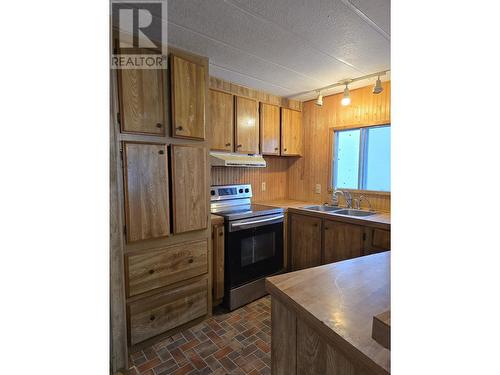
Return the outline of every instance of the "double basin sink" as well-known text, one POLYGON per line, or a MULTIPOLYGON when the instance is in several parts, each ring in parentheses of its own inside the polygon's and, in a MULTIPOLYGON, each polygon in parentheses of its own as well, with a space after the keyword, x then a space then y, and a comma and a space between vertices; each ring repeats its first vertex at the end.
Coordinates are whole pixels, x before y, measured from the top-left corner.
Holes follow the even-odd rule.
POLYGON ((376 214, 376 212, 368 211, 364 210, 344 208, 325 205, 315 205, 311 206, 307 206, 300 207, 298 208, 302 209, 320 212, 326 212, 331 213, 337 215, 349 216, 354 217, 365 217, 370 216, 376 214))

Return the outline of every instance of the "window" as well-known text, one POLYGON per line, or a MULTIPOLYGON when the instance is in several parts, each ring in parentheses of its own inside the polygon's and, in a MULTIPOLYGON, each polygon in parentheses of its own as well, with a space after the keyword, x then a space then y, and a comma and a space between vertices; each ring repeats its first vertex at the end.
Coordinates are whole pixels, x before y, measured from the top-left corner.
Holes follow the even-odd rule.
POLYGON ((333 169, 333 188, 344 189, 369 190, 390 192, 390 125, 379 126, 360 128, 334 132, 333 169))

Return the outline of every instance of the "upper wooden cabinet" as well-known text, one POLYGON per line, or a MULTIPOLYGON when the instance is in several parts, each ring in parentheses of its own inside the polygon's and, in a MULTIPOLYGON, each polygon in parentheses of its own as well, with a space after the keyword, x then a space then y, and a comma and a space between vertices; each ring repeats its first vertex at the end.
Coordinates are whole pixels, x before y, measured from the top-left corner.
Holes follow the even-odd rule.
POLYGON ((280 107, 273 105, 264 103, 260 103, 260 135, 261 153, 267 155, 280 155, 280 107))
POLYGON ((281 155, 288 156, 298 156, 302 155, 303 147, 302 112, 293 110, 286 108, 282 108, 281 117, 281 155))
POLYGON ((325 264, 358 257, 363 255, 364 241, 364 227, 359 225, 355 225, 336 221, 324 220, 323 250, 323 261, 325 264))
POLYGON ((207 76, 206 67, 181 58, 171 54, 171 79, 172 113, 172 137, 195 139, 205 139, 205 113, 207 89, 207 76))
POLYGON ((209 92, 209 115, 210 123, 209 127, 211 135, 210 146, 211 150, 226 151, 233 151, 234 127, 233 95, 210 89, 209 92))
POLYGON ((289 247, 291 251, 291 265, 292 271, 318 266, 321 264, 321 219, 319 218, 303 215, 292 214, 290 218, 290 240, 289 247))
POLYGON ((169 235, 169 209, 168 186, 167 158, 166 145, 158 144, 150 144, 125 142, 123 148, 124 183, 125 203, 126 237, 128 242, 164 237, 169 235))
POLYGON ((207 196, 208 188, 206 184, 207 160, 205 147, 190 145, 172 145, 171 148, 173 199, 173 230, 175 234, 207 228, 208 216, 208 208, 207 210, 208 198, 207 196))
POLYGON ((166 122, 164 97, 163 74, 162 70, 146 69, 121 69, 117 71, 118 77, 118 87, 120 111, 119 115, 121 132, 126 133, 146 134, 159 135, 165 135, 166 122))
POLYGON ((236 113, 235 116, 236 124, 235 128, 236 133, 235 138, 236 142, 235 151, 239 153, 250 154, 259 154, 259 129, 257 113, 258 112, 257 101, 252 99, 236 96, 235 99, 235 109, 236 113))

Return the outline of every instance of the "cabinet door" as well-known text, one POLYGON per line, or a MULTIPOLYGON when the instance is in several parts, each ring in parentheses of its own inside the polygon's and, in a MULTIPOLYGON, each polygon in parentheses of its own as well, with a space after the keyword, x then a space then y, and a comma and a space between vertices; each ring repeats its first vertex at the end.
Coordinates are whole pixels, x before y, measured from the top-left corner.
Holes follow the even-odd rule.
POLYGON ((213 294, 214 300, 221 300, 224 295, 224 225, 218 225, 212 226, 212 237, 213 241, 212 243, 213 259, 213 294))
POLYGON ((260 102, 260 124, 261 146, 261 150, 262 154, 271 155, 279 155, 280 151, 280 107, 260 102))
POLYGON ((206 149, 200 146, 184 145, 171 145, 172 171, 173 201, 173 227, 176 234, 195 230, 206 229, 208 219, 207 202, 206 169, 206 149))
POLYGON ((130 133, 160 135, 165 135, 166 118, 165 114, 163 76, 162 70, 146 69, 122 69, 118 71, 118 78, 120 109, 120 121, 121 131, 125 133, 130 133))
POLYGON ((124 183, 125 202, 126 236, 128 242, 137 241, 168 236, 169 232, 169 214, 168 181, 166 145, 125 142, 123 147, 124 183))
POLYGON ((259 154, 259 127, 257 121, 257 103, 255 100, 241 97, 235 97, 236 119, 236 142, 235 151, 239 153, 250 154, 259 154))
POLYGON ((172 55, 171 62, 172 115, 173 127, 172 136, 180 138, 201 139, 205 139, 205 121, 206 93, 207 89, 206 78, 206 71, 205 67, 183 59, 177 56, 172 55))
POLYGON ((324 256, 323 263, 330 263, 358 257, 363 255, 364 235, 364 229, 362 226, 327 220, 324 221, 324 234, 323 238, 324 244, 324 256))
POLYGON ((390 250, 391 244, 390 231, 381 229, 367 227, 365 228, 366 238, 366 245, 364 254, 367 255, 390 250))
POLYGON ((292 214, 290 220, 290 240, 289 247, 291 250, 291 261, 292 271, 307 268, 318 266, 321 264, 321 218, 292 214))
POLYGON ((233 104, 233 95, 213 90, 209 90, 209 111, 211 142, 210 148, 213 150, 233 152, 233 135, 234 128, 233 123, 234 119, 233 104))
POLYGON ((287 155, 298 156, 302 155, 303 141, 302 116, 301 112, 285 108, 282 108, 281 125, 281 155, 287 155))

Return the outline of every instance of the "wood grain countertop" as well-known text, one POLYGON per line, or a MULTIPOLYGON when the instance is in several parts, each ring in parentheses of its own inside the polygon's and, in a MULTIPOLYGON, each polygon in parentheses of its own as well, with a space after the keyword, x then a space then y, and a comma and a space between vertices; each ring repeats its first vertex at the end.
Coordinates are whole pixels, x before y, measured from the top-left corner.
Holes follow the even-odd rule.
POLYGON ((317 203, 292 200, 275 200, 271 201, 264 201, 258 202, 259 204, 283 208, 288 212, 297 213, 312 216, 354 224, 370 226, 388 230, 390 230, 391 221, 390 220, 390 213, 382 212, 378 212, 374 215, 365 217, 351 217, 339 215, 335 215, 334 213, 322 212, 300 209, 300 207, 312 205, 321 205, 317 203))
POLYGON ((390 309, 390 251, 376 254, 289 273, 271 277, 266 279, 266 287, 271 296, 284 304, 312 326, 317 332, 334 346, 340 348, 354 360, 362 362, 377 374, 390 374, 390 351, 375 341, 372 337, 372 322, 374 316, 390 309))

